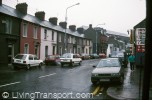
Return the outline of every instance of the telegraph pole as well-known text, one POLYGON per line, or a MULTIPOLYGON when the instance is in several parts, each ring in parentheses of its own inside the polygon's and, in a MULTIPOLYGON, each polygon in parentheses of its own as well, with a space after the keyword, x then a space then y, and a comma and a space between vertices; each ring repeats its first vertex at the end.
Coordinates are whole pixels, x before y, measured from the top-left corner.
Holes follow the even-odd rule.
POLYGON ((145 63, 144 70, 143 83, 142 96, 142 100, 147 100, 151 99, 149 98, 151 94, 150 94, 149 90, 150 92, 150 82, 152 82, 150 79, 151 79, 151 77, 152 73, 151 75, 152 70, 151 72, 152 68, 152 62, 151 64, 152 54, 151 52, 152 48, 152 25, 151 27, 152 19, 152 12, 151 14, 152 10, 151 8, 152 6, 152 1, 150 0, 146 0, 146 9, 147 7, 146 12, 146 32, 145 47, 145 63))

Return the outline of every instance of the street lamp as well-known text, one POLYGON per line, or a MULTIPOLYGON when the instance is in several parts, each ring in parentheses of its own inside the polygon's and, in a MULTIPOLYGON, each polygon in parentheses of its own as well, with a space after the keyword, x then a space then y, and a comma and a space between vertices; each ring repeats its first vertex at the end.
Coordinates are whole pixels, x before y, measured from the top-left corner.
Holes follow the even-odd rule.
MULTIPOLYGON (((97 53, 97 29, 95 29, 96 33, 96 55, 97 53)), ((101 24, 99 24, 95 27, 97 28, 97 26, 101 25, 105 25, 105 23, 101 24)))
MULTIPOLYGON (((81 3, 77 3, 75 4, 70 6, 66 8, 65 21, 67 25, 67 10, 72 7, 80 4, 81 3)), ((66 34, 67 36, 66 31, 66 27, 65 30, 65 34, 64 38, 65 48, 65 54, 67 51, 67 43, 66 36, 67 38, 66 34)))

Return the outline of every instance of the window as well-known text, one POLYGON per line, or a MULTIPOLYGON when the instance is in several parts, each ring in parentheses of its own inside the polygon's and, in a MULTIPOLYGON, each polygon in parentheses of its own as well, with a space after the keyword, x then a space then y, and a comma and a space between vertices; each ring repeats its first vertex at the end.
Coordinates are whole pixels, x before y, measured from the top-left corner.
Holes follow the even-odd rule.
POLYGON ((29 57, 29 60, 33 60, 33 56, 31 54, 29 57))
POLYGON ((27 54, 29 53, 29 46, 30 45, 26 44, 24 46, 24 53, 27 54))
POLYGON ((61 34, 59 34, 59 42, 61 42, 61 34))
POLYGON ((39 56, 39 46, 37 44, 35 47, 35 54, 38 58, 39 56))
POLYGON ((88 49, 86 47, 86 54, 88 54, 88 49))
POLYGON ((75 43, 75 37, 73 37, 73 41, 72 41, 74 45, 75 43))
POLYGON ((23 37, 27 37, 27 23, 24 23, 23 26, 23 37))
POLYGON ((73 43, 73 37, 71 35, 71 41, 69 42, 73 43))
POLYGON ((53 51, 52 49, 53 52, 53 56, 55 53, 55 46, 53 46, 53 51))
POLYGON ((45 46, 45 57, 49 56, 48 55, 48 46, 45 46))
POLYGON ((35 25, 33 32, 33 38, 36 39, 37 39, 37 27, 35 25))
POLYGON ((54 31, 52 31, 52 40, 54 40, 54 31))
POLYGON ((11 34, 12 25, 12 21, 6 20, 2 20, 2 26, 1 26, 3 31, 2 32, 9 34, 11 34))
POLYGON ((47 31, 48 30, 44 29, 44 39, 47 39, 47 31))
POLYGON ((34 60, 39 60, 37 56, 34 56, 34 60))
POLYGON ((60 47, 59 52, 60 55, 62 55, 62 47, 60 47))

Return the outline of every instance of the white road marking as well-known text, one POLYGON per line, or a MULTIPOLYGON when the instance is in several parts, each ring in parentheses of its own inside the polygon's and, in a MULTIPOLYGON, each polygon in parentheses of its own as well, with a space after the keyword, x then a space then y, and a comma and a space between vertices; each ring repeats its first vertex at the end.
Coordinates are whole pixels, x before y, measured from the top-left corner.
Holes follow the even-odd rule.
POLYGON ((11 85, 18 84, 22 82, 15 82, 13 83, 6 84, 4 85, 0 85, 0 88, 3 87, 11 85))
POLYGON ((38 77, 38 78, 42 78, 50 76, 57 74, 55 73, 47 75, 46 75, 38 77))

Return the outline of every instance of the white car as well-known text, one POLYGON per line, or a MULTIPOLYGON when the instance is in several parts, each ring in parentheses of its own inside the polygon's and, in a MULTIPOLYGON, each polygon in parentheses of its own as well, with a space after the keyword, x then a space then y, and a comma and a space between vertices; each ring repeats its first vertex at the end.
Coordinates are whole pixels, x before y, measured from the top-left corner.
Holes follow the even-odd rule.
POLYGON ((95 84, 98 82, 111 82, 111 81, 115 82, 119 82, 121 84, 123 83, 124 77, 124 67, 122 67, 120 62, 119 59, 120 58, 107 58, 105 59, 101 59, 100 61, 94 70, 92 71, 91 80, 92 83, 95 84))
POLYGON ((81 65, 82 60, 79 54, 67 53, 63 54, 60 58, 61 67, 62 66, 64 66, 64 64, 69 64, 69 66, 74 66, 74 64, 78 64, 81 65))
POLYGON ((43 63, 43 60, 37 59, 39 58, 35 55, 31 54, 17 54, 13 59, 12 66, 13 64, 14 69, 19 68, 23 68, 24 67, 28 69, 30 69, 30 67, 37 66, 41 67, 43 63))

